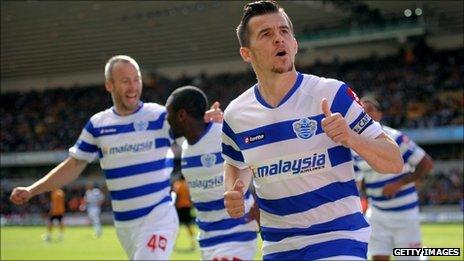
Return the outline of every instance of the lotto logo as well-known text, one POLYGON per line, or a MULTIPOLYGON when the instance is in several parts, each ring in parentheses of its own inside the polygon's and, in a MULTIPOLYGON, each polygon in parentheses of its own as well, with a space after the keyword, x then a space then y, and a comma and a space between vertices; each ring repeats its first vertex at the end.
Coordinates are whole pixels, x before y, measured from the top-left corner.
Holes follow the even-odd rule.
POLYGON ((151 249, 152 253, 153 252, 158 248, 164 251, 167 245, 167 239, 164 237, 163 236, 154 234, 150 239, 147 244, 147 247, 151 249))
POLYGON ((265 139, 265 135, 264 133, 261 133, 257 134, 253 136, 245 137, 244 142, 247 144, 254 143, 252 142, 259 141, 265 139))

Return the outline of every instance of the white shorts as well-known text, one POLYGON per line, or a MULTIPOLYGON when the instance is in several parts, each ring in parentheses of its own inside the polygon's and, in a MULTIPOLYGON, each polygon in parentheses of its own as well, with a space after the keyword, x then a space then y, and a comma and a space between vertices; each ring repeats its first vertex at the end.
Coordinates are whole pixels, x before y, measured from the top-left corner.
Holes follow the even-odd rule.
POLYGON ((93 222, 97 221, 98 223, 100 219, 101 209, 99 208, 88 208, 87 211, 88 216, 91 221, 93 222))
MULTIPOLYGON (((417 220, 406 220, 408 219, 400 220, 394 219, 390 220, 386 219, 382 219, 370 218, 369 221, 372 231, 368 247, 368 255, 370 256, 383 255, 388 256, 392 255, 393 248, 421 248, 421 239, 420 222, 417 220)), ((417 261, 418 257, 411 257, 417 261)), ((401 259, 405 259, 407 258, 402 256, 401 259)))
POLYGON ((144 218, 142 222, 134 226, 122 227, 117 227, 116 229, 119 240, 130 260, 167 260, 170 258, 177 235, 179 227, 179 220, 175 209, 172 203, 165 203, 156 207, 144 218))
POLYGON ((241 243, 235 243, 237 242, 227 244, 227 243, 204 249, 201 249, 202 260, 227 261, 250 260, 254 260, 256 254, 257 248, 257 239, 252 240, 241 243))

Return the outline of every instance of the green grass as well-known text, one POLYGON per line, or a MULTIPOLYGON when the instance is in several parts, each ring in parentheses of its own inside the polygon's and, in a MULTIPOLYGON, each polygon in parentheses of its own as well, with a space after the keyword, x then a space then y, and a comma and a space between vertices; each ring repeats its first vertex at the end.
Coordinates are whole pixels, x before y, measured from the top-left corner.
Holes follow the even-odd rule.
MULTIPOLYGON (((104 229, 104 234, 101 238, 97 239, 92 238, 92 229, 89 227, 70 227, 66 229, 64 241, 59 241, 55 239, 48 243, 41 241, 41 235, 45 232, 45 227, 2 227, 0 231, 1 249, 1 260, 128 260, 118 242, 114 228, 107 225, 104 229)), ((423 242, 426 247, 461 247, 461 257, 431 257, 430 260, 462 260, 463 234, 463 226, 460 224, 422 224, 423 242)), ((198 249, 191 251, 187 251, 190 246, 185 227, 182 227, 176 244, 176 248, 171 257, 172 260, 200 260, 200 253, 198 249)), ((257 260, 261 259, 261 251, 259 250, 256 256, 257 260)), ((259 249, 261 245, 261 241, 259 241, 259 249)))

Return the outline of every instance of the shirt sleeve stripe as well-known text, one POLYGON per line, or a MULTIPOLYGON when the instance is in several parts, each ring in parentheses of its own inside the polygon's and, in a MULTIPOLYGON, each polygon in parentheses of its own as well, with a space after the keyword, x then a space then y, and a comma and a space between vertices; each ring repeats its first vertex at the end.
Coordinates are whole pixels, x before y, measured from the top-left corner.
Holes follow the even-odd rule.
POLYGON ((231 158, 236 161, 243 162, 244 162, 244 158, 242 152, 240 151, 236 151, 233 147, 223 143, 221 143, 222 149, 222 153, 230 158, 231 158))
POLYGON ((344 118, 348 110, 353 102, 353 98, 349 96, 347 91, 348 87, 346 84, 343 84, 339 89, 336 94, 332 103, 331 107, 331 111, 335 113, 335 112, 339 112, 344 118))
POLYGON ((82 140, 80 140, 77 142, 77 146, 79 150, 90 153, 94 153, 98 151, 98 147, 97 146, 86 142, 82 140))

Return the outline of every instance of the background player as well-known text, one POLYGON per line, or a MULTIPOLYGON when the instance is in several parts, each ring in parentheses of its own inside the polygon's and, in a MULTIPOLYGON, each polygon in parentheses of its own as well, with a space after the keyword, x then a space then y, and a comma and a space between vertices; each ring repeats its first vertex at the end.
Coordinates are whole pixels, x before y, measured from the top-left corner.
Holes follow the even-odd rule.
POLYGON ((56 220, 58 221, 59 231, 59 237, 58 235, 59 240, 62 240, 64 236, 64 223, 63 219, 65 212, 65 194, 63 190, 55 188, 50 192, 50 203, 49 218, 47 224, 47 233, 43 236, 43 240, 47 241, 51 241, 54 222, 56 220))
POLYGON ((101 190, 94 186, 93 182, 88 182, 86 186, 86 190, 84 198, 84 203, 83 207, 87 212, 87 214, 92 224, 94 231, 94 237, 99 238, 102 234, 102 229, 100 216, 101 212, 101 207, 104 201, 105 197, 101 190))
MULTIPOLYGON (((175 137, 184 136, 186 139, 182 146, 182 172, 188 182, 192 200, 197 210, 197 223, 200 230, 199 243, 203 260, 252 260, 256 254, 257 223, 248 214, 244 217, 237 219, 231 219, 225 209, 223 195, 224 191, 223 182, 223 159, 221 155, 221 133, 222 125, 218 123, 205 123, 202 118, 208 103, 206 96, 200 89, 192 86, 186 86, 173 91, 167 102, 168 120, 175 137)), ((249 213, 255 199, 247 191, 245 203, 245 213, 249 213)))
POLYGON ((185 225, 188 231, 191 241, 191 250, 194 250, 196 245, 195 240, 194 230, 192 225, 193 219, 191 212, 192 208, 192 204, 190 198, 190 193, 187 184, 183 175, 181 175, 178 179, 173 182, 173 190, 175 194, 175 204, 179 219, 180 225, 185 225))
POLYGON ((246 5, 237 33, 241 47, 240 54, 245 61, 251 64, 259 82, 230 103, 224 114, 223 133, 223 155, 226 162, 224 200, 228 213, 233 217, 240 217, 244 214, 243 191, 252 175, 260 209, 261 233, 263 240, 263 254, 265 260, 342 259, 364 259, 366 255, 370 229, 361 212, 358 193, 354 179, 353 166, 350 148, 363 155, 374 168, 383 173, 400 172, 403 165, 397 145, 382 131, 379 124, 371 120, 363 111, 353 91, 340 81, 302 74, 295 70, 294 61, 298 46, 289 17, 274 1, 259 1, 246 5))
MULTIPOLYGON (((372 256, 374 260, 388 260, 394 248, 422 248, 421 239, 420 222, 418 202, 418 195, 415 187, 417 182, 424 178, 426 174, 432 170, 433 166, 433 162, 430 156, 426 153, 403 133, 399 131, 386 126, 382 126, 383 130, 397 142, 403 157, 404 165, 400 175, 394 174, 379 174, 374 170, 358 155, 354 151, 355 169, 357 176, 363 177, 365 190, 369 200, 369 208, 366 215, 371 226, 372 232, 368 248, 368 253, 372 256)), ((382 109, 379 102, 374 97, 363 97, 361 101, 366 112, 372 119, 379 122, 382 118, 382 109)), ((411 257, 416 260, 419 257, 411 257)), ((401 257, 402 260, 408 257, 401 257)))

